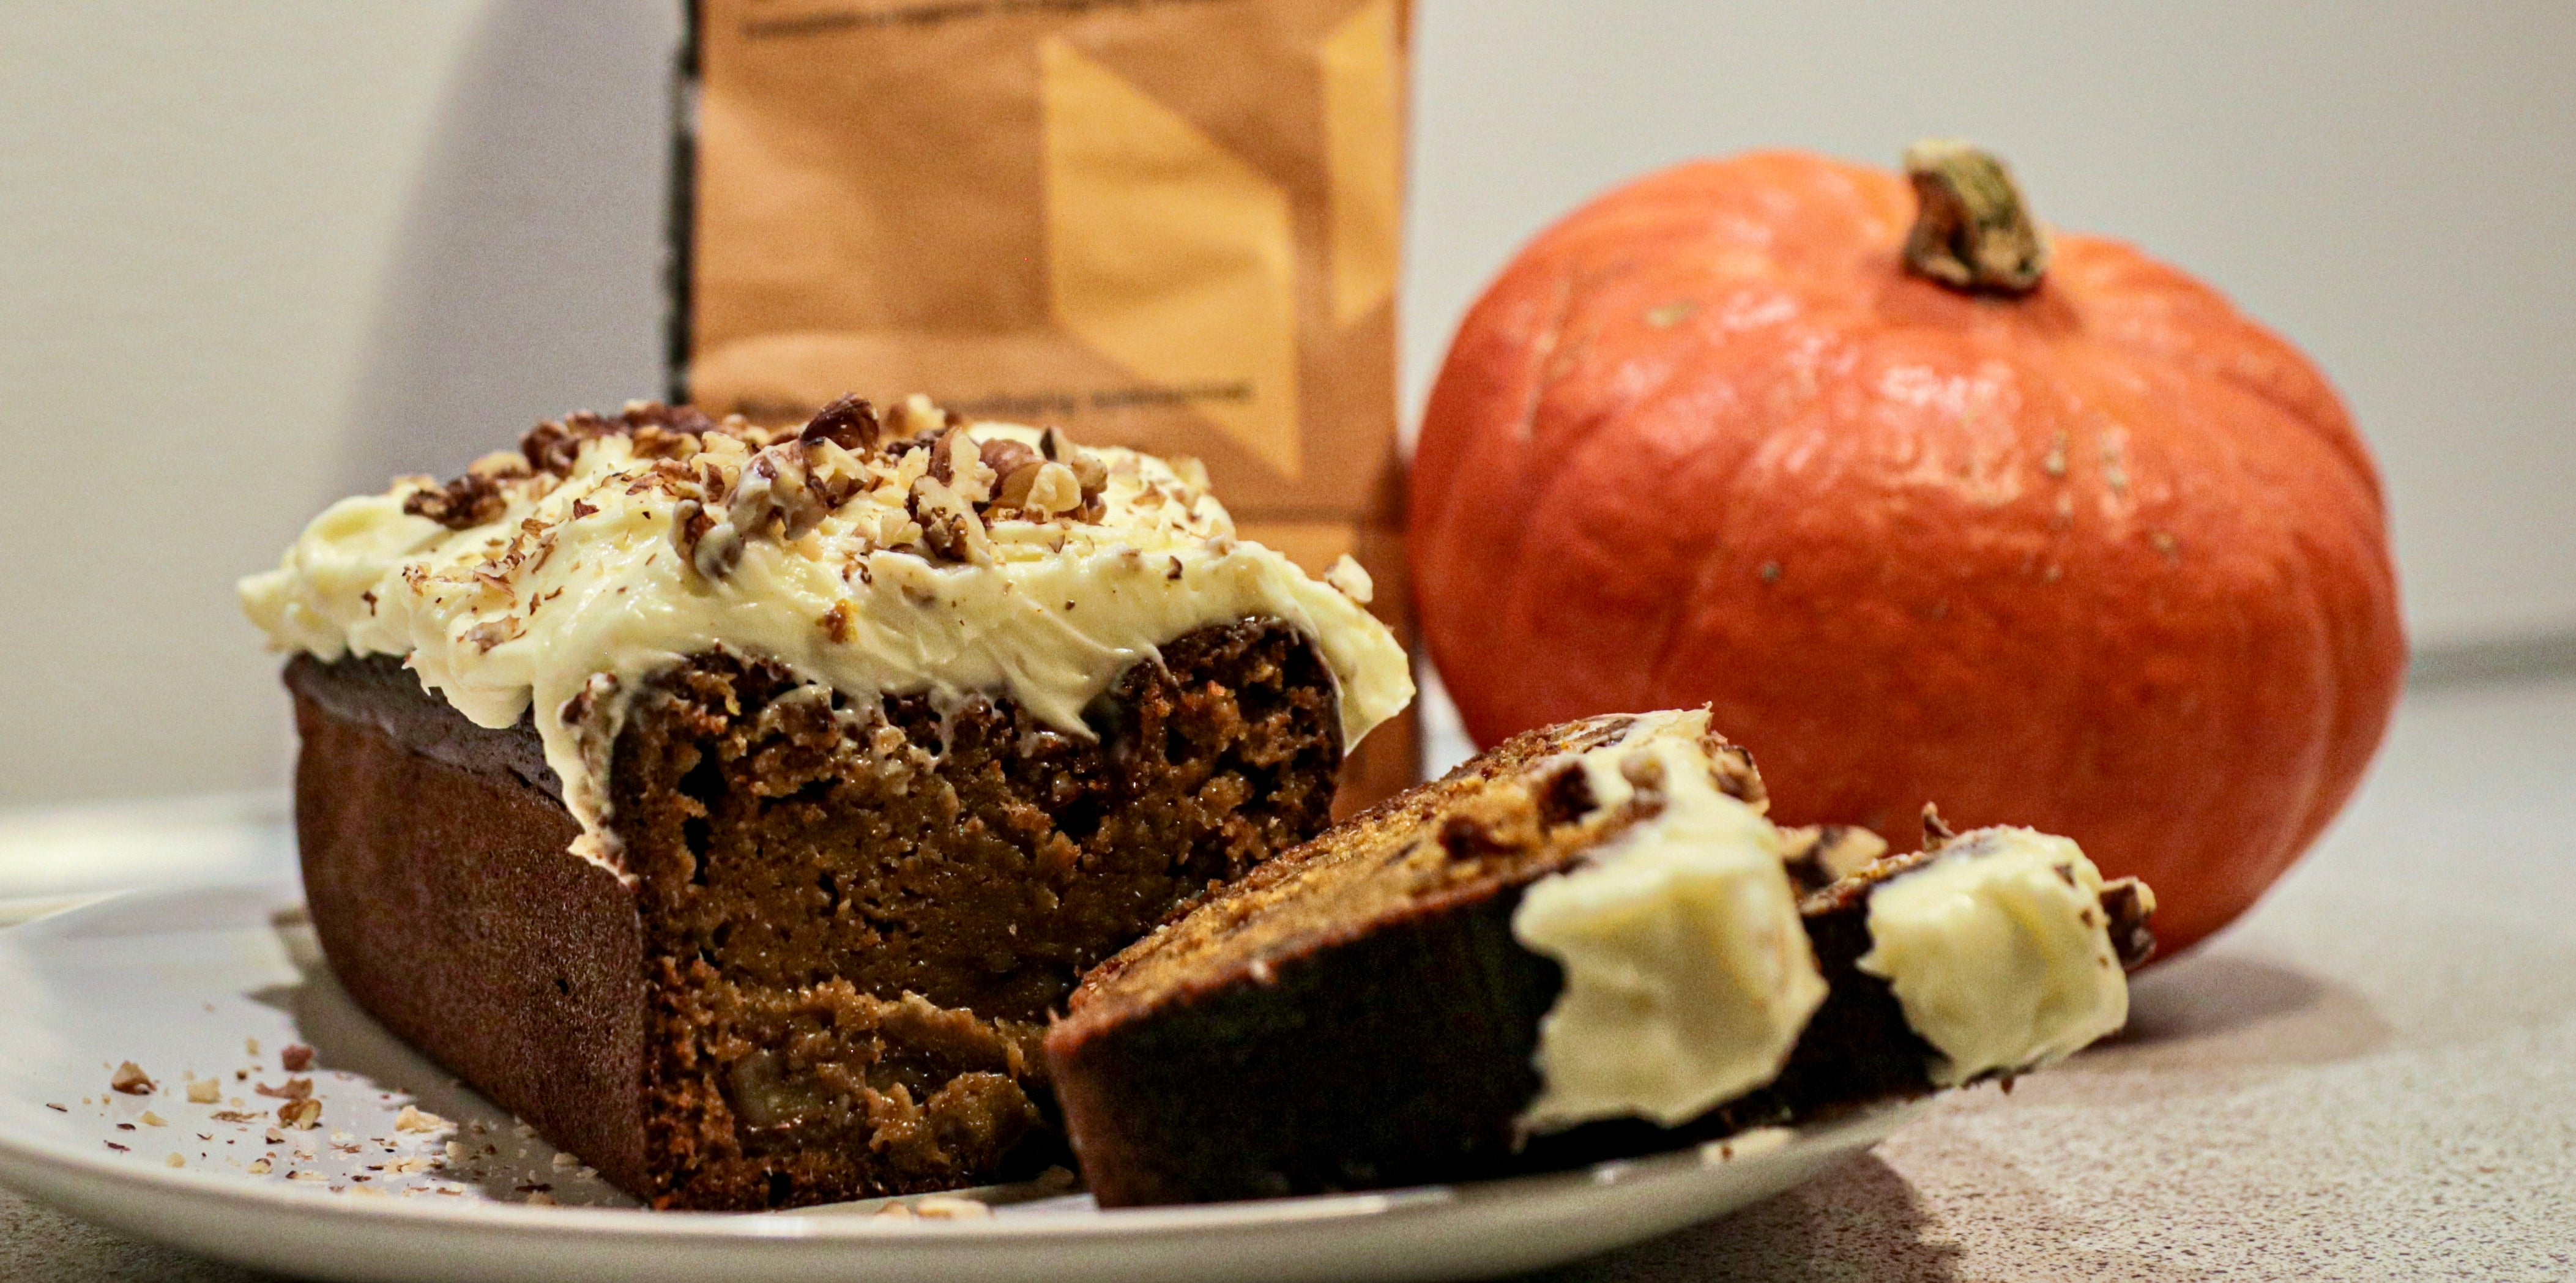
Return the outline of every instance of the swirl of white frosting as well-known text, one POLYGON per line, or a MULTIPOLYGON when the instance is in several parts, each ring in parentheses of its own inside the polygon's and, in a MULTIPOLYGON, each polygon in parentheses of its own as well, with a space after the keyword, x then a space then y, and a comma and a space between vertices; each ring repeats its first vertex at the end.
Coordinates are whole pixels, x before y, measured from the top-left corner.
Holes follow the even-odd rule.
POLYGON ((1601 844, 1581 866, 1533 882, 1511 919, 1514 939, 1564 967, 1564 989, 1541 1022, 1536 1060, 1543 1087, 1519 1120, 1526 1130, 1544 1132, 1599 1118, 1634 1116, 1673 1126, 1775 1078, 1828 989, 1813 955, 1782 859, 1781 836, 1760 811, 1717 787, 1719 772, 1704 744, 1709 713, 1703 709, 1641 715, 1621 739, 1577 757, 1596 805, 1613 809, 1630 803, 1643 779, 1661 795, 1661 807, 1601 844))
POLYGON ((2129 1010, 2125 974, 2110 938, 2100 873, 2074 841, 2025 828, 1995 827, 1964 833, 1942 844, 1925 866, 1892 878, 1869 895, 1867 924, 1873 948, 1856 962, 1859 970, 1888 980, 1909 1024, 1938 1054, 1928 1069, 1937 1086, 1955 1086, 1988 1072, 2015 1073, 2052 1063, 2123 1027, 2129 1010))
MULTIPOLYGON (((811 679, 854 694, 1010 695, 1050 727, 1088 738, 1081 711, 1128 666, 1194 628, 1251 617, 1278 618, 1310 636, 1338 684, 1341 729, 1346 747, 1404 707, 1414 694, 1406 657, 1390 633, 1347 593, 1310 577, 1275 551, 1241 539, 1203 482, 1154 457, 1113 448, 1083 452, 1099 502, 1087 510, 1059 511, 1074 500, 1072 473, 1039 475, 1035 497, 976 521, 971 555, 934 555, 923 494, 954 504, 953 493, 924 478, 932 450, 853 452, 818 445, 806 457, 850 495, 836 507, 740 541, 739 559, 710 579, 676 541, 697 475, 754 478, 745 441, 711 431, 694 454, 611 432, 582 441, 566 475, 501 476, 499 514, 461 530, 404 511, 407 499, 430 485, 419 477, 330 506, 288 549, 279 568, 240 581, 243 609, 279 649, 319 656, 395 654, 477 725, 506 728, 532 708, 548 761, 564 782, 566 804, 595 839, 605 790, 577 738, 613 738, 625 693, 682 657, 720 647, 776 661, 811 679), (587 690, 596 697, 577 736, 565 704, 587 690)), ((1016 442, 1032 451, 1065 448, 1029 427, 979 422, 966 429, 972 442, 1016 442)), ((989 498, 990 469, 957 484, 970 501, 989 498)), ((917 397, 910 417, 939 421, 917 397)), ((957 466, 974 471, 971 441, 957 466)))

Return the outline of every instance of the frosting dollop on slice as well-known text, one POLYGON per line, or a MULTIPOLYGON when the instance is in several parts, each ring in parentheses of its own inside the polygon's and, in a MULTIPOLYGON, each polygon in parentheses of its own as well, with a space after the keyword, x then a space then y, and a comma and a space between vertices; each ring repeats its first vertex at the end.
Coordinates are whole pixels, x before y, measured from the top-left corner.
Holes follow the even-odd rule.
POLYGON ((2101 874, 2073 840, 2024 828, 1996 827, 1964 833, 1941 844, 1924 866, 1896 877, 1871 893, 1866 916, 1873 949, 1856 962, 1861 971, 1888 980, 1910 1026, 1939 1053, 1928 1070, 1936 1085, 1953 1087, 1990 1072, 2015 1073, 2052 1063, 2123 1027, 2129 1010, 2126 977, 2109 932, 2101 874))
POLYGON ((1585 865, 1541 879, 1528 888, 1511 921, 1515 940, 1564 967, 1564 988, 1541 1022, 1535 1062, 1544 1085, 1520 1119, 1525 1131, 1543 1132, 1601 1118, 1633 1116, 1673 1126, 1777 1077, 1808 1018, 1827 995, 1784 867, 1780 834, 1758 809, 1721 787, 1743 764, 1711 757, 1706 710, 1641 715, 1621 739, 1577 758, 1594 801, 1606 811, 1629 805, 1647 813, 1594 849, 1585 865))

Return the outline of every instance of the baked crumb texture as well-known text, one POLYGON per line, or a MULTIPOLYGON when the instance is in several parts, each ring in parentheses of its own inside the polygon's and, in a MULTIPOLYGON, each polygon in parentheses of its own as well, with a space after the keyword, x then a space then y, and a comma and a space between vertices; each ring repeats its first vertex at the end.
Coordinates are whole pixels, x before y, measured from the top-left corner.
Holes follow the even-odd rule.
POLYGON ((858 700, 733 653, 704 653, 661 675, 633 702, 614 745, 607 824, 626 876, 565 851, 578 831, 525 723, 512 732, 477 729, 383 658, 291 662, 303 739, 297 814, 315 925, 342 981, 369 1011, 620 1186, 665 1208, 756 1209, 935 1191, 1036 1172, 1062 1158, 1040 1039, 1080 972, 1143 933, 1183 898, 1250 869, 1325 826, 1341 750, 1333 681, 1303 633, 1266 619, 1198 629, 1126 671, 1087 715, 1096 740, 1051 730, 1010 700, 972 697, 946 709, 919 695, 858 700))

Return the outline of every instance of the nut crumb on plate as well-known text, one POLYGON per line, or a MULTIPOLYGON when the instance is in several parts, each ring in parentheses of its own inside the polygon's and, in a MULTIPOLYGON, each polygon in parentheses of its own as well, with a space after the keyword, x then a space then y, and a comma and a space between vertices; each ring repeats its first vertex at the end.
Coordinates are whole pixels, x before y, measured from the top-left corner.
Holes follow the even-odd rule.
POLYGON ((411 1105, 405 1105, 397 1117, 394 1124, 396 1132, 430 1132, 449 1126, 449 1120, 411 1105))
POLYGON ((156 1088, 156 1084, 134 1061, 121 1062, 114 1070, 110 1085, 117 1092, 135 1095, 151 1094, 156 1088))

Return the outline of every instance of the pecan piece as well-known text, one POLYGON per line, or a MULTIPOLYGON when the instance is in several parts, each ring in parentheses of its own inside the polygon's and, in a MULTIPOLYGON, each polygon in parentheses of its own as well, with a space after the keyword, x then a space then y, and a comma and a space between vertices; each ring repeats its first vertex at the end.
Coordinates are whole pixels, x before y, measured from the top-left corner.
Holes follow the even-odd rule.
POLYGON ((1868 867, 1887 852, 1887 842, 1869 829, 1857 826, 1828 824, 1782 829, 1784 864, 1801 893, 1818 890, 1868 867))
POLYGON ((2158 944, 2148 925, 2157 907, 2151 887, 2134 877, 2125 877, 2105 883, 2099 899, 2107 916, 2111 942, 2124 970, 2134 971, 2154 957, 2158 944))
POLYGON ((430 519, 451 530, 463 530, 498 519, 506 510, 507 504, 496 479, 469 473, 438 488, 417 490, 406 498, 403 508, 406 514, 430 519))
POLYGON ((923 531, 924 542, 935 555, 949 560, 989 565, 993 560, 988 535, 972 505, 959 493, 935 477, 924 476, 914 483, 907 498, 907 510, 923 531))
POLYGON ((1024 466, 1044 462, 1035 449, 1024 443, 1007 438, 998 438, 981 442, 980 457, 984 466, 1006 481, 1017 470, 1024 466))
POLYGON ((797 439, 801 442, 829 441, 854 454, 863 455, 877 446, 883 434, 883 424, 873 405, 864 398, 851 394, 836 399, 817 412, 799 432, 797 439))
POLYGON ((997 498, 998 504, 1026 511, 1033 519, 1044 520, 1079 509, 1082 505, 1082 497, 1074 472, 1059 462, 1030 460, 1003 477, 997 498))
POLYGON ((954 492, 968 504, 981 505, 992 501, 997 474, 984 462, 982 445, 963 426, 952 426, 942 431, 932 440, 928 474, 954 492))
POLYGON ((671 537, 674 546, 700 576, 712 581, 724 578, 738 564, 743 552, 743 540, 729 521, 721 521, 711 514, 703 502, 693 498, 680 500, 674 507, 671 537))

